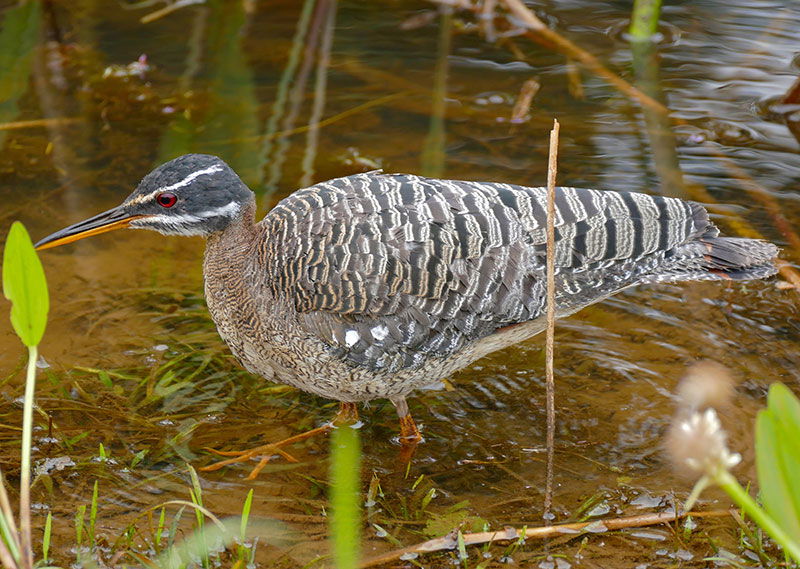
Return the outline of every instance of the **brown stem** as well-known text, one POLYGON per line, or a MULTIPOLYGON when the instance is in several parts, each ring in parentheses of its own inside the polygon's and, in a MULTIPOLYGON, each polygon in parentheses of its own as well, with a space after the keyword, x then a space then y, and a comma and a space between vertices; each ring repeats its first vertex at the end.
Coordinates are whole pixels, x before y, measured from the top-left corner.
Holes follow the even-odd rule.
MULTIPOLYGON (((722 517, 730 515, 730 510, 714 510, 705 512, 686 512, 682 513, 670 512, 653 513, 587 522, 571 523, 518 530, 510 527, 499 531, 462 534, 464 545, 472 545, 532 538, 542 539, 570 534, 578 534, 588 529, 595 533, 631 528, 649 526, 673 522, 691 515, 695 518, 703 518, 722 517)), ((396 561, 406 554, 421 554, 455 549, 457 545, 456 536, 448 534, 447 536, 430 540, 380 555, 367 560, 359 566, 364 569, 396 561)))
POLYGON ((546 336, 546 399, 547 421, 547 459, 544 510, 545 515, 549 514, 552 503, 554 448, 555 425, 554 364, 554 336, 556 312, 555 295, 555 189, 556 184, 559 131, 560 125, 554 118, 553 127, 550 133, 547 186, 547 237, 546 260, 546 288, 547 304, 546 317, 547 321, 546 336))

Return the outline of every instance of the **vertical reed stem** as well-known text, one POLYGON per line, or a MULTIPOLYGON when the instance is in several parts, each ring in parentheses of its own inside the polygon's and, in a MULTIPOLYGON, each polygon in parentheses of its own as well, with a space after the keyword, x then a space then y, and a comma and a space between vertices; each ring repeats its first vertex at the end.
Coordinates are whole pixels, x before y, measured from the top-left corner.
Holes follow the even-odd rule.
POLYGON ((360 435, 358 430, 349 424, 341 424, 334 429, 331 436, 331 472, 330 477, 331 529, 335 565, 336 569, 356 569, 359 565, 361 517, 360 508, 360 435))
POLYGON ((548 168, 547 199, 547 247, 546 264, 547 306, 546 315, 547 322, 546 335, 546 396, 547 418, 547 466, 544 508, 545 514, 549 514, 552 502, 555 422, 554 381, 554 336, 556 309, 555 300, 555 188, 556 180, 559 131, 560 125, 556 119, 550 134, 550 142, 548 168))
POLYGON ((22 568, 33 568, 33 557, 31 537, 30 486, 33 412, 36 376, 36 363, 38 356, 37 346, 28 346, 29 352, 23 410, 23 423, 21 457, 20 490, 20 535, 22 568))

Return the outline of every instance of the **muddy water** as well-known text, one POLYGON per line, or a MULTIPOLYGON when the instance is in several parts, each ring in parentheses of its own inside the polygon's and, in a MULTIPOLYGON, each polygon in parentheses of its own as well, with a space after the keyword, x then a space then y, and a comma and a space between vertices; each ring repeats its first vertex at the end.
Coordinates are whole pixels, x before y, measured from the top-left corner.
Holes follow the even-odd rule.
MULTIPOLYGON (((796 79, 800 9, 783 3, 697 2, 665 7, 663 41, 645 67, 658 74, 642 88, 664 102, 684 124, 671 130, 596 76, 521 36, 495 46, 484 41, 468 15, 442 16, 425 2, 339 2, 334 21, 307 2, 221 3, 184 8, 144 24, 139 19, 157 9, 86 0, 49 3, 45 9, 5 6, 1 42, 3 60, 0 117, 0 224, 22 219, 36 238, 119 203, 154 164, 186 152, 219 153, 257 191, 263 211, 303 183, 373 169, 535 185, 546 179, 547 134, 554 116, 562 122, 559 181, 566 185, 681 195, 718 203, 713 217, 727 232, 745 223, 782 247, 790 263, 799 257, 764 205, 769 199, 792 225, 800 218, 796 181, 800 173, 799 145, 781 116, 796 109, 777 105, 796 79), (524 82, 534 77, 541 86, 526 120, 511 124, 512 109, 524 82), (330 41, 330 63, 325 83, 303 46, 330 41), (316 116, 329 120, 309 130, 316 116)), ((73 516, 100 480, 98 539, 107 552, 124 550, 116 540, 146 507, 189 495, 186 462, 199 466, 212 462, 204 447, 234 449, 283 438, 328 420, 335 407, 323 400, 267 384, 239 370, 217 338, 202 307, 201 242, 127 230, 43 253, 52 295, 51 319, 42 349, 41 411, 37 461, 64 457, 65 469, 44 468, 37 484, 39 510, 54 512, 58 563, 74 562, 73 516)), ((657 511, 687 494, 687 484, 672 475, 660 445, 674 409, 674 386, 688 364, 707 357, 728 365, 738 382, 735 403, 724 415, 733 444, 746 458, 737 473, 744 482, 753 478, 751 425, 769 384, 778 380, 800 390, 796 294, 779 289, 774 281, 731 286, 701 283, 654 286, 628 291, 558 324, 556 361, 558 421, 554 510, 556 521, 657 511)), ((544 474, 544 396, 542 338, 533 340, 493 355, 454 377, 449 390, 419 394, 410 404, 426 435, 405 478, 397 460, 395 412, 380 401, 363 410, 364 482, 377 478, 385 494, 368 515, 404 546, 461 527, 540 525, 544 474), (423 508, 423 496, 433 487, 437 496, 423 508)), ((280 521, 258 545, 258 560, 271 566, 300 567, 325 553, 327 443, 317 439, 294 449, 300 465, 273 464, 255 482, 245 482, 246 467, 201 475, 206 506, 220 516, 238 514, 248 489, 255 489, 253 516, 280 521)), ((716 546, 739 553, 732 522, 704 522, 702 535, 676 537, 665 527, 556 543, 546 552, 534 542, 509 553, 518 564, 547 567, 546 553, 569 565, 595 567, 670 566, 703 567, 716 546)), ((623 35, 627 8, 618 3, 574 1, 534 5, 541 17, 631 81, 643 82, 623 35)), ((22 351, 6 320, 0 317, 0 460, 5 471, 16 474, 22 351)), ((396 547, 370 525, 365 548, 368 555, 396 547)), ((508 551, 499 547, 470 553, 472 563, 498 563, 508 551)), ((140 520, 131 548, 148 549, 146 522, 140 520)), ((728 503, 712 490, 703 506, 720 507, 728 503)), ((450 566, 447 555, 423 560, 425 566, 450 566)))

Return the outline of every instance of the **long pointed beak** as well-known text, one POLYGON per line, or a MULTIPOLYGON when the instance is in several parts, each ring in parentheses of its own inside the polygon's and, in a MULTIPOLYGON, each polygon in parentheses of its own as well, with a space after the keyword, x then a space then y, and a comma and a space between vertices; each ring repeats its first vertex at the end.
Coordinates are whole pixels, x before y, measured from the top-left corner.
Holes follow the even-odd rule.
POLYGON ((58 231, 37 242, 35 246, 36 250, 42 250, 73 242, 85 238, 117 229, 128 227, 133 220, 145 216, 139 215, 131 215, 123 210, 121 206, 116 207, 58 231))

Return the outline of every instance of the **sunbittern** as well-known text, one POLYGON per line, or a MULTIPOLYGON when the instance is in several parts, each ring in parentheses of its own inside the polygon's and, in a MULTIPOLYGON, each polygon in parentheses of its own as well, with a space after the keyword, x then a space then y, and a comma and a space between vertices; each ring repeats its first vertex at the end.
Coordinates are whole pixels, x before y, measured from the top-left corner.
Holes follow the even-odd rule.
MULTIPOLYGON (((331 180, 293 192, 256 224, 254 194, 227 164, 216 156, 191 154, 169 161, 148 174, 121 205, 50 235, 36 245, 40 250, 123 227, 151 229, 167 235, 206 236, 204 269, 206 301, 218 331, 243 366, 253 373, 341 402, 340 416, 357 417, 355 403, 386 397, 397 407, 403 440, 415 441, 421 438, 404 399, 415 389, 435 384, 483 356, 537 334, 545 328, 546 190, 507 184, 429 179, 413 175, 370 172, 331 180)), ((563 317, 633 285, 657 282, 760 279, 775 274, 776 246, 763 241, 720 236, 701 205, 672 198, 633 193, 559 187, 555 200, 557 316, 563 317)), ((307 434, 242 452, 216 466, 264 455, 253 476, 281 444, 304 438, 307 434)))

